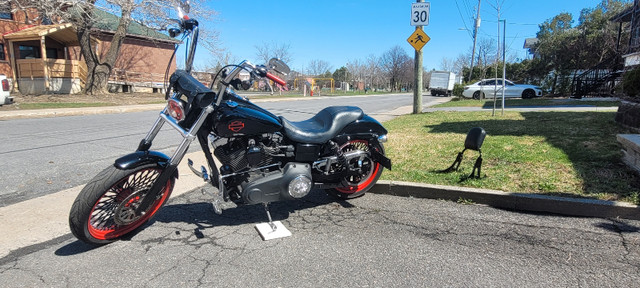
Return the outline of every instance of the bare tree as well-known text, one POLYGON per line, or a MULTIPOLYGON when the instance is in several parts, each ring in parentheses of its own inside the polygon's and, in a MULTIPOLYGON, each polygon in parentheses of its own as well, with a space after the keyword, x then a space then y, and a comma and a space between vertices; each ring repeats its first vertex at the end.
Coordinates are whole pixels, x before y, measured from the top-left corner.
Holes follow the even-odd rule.
POLYGON ((402 70, 406 68, 405 63, 410 60, 409 56, 401 46, 397 45, 388 50, 382 54, 380 61, 382 69, 386 73, 389 78, 389 83, 393 91, 397 90, 400 84, 404 71, 402 70))
POLYGON ((441 62, 439 68, 442 71, 452 71, 453 69, 453 60, 449 58, 445 57, 444 56, 441 60, 441 62))
POLYGON ((477 55, 478 59, 476 66, 480 68, 481 72, 480 78, 488 78, 487 72, 488 68, 492 66, 495 62, 496 58, 496 44, 494 40, 487 38, 481 38, 478 43, 478 51, 477 55))
MULTIPOLYGON (((122 45, 127 35, 127 30, 130 24, 134 20, 151 27, 160 28, 166 28, 171 22, 170 18, 175 18, 174 9, 178 0, 148 0, 144 1, 130 0, 108 0, 104 1, 88 0, 69 0, 63 1, 41 0, 9 0, 13 7, 24 11, 31 9, 38 11, 40 17, 59 23, 72 23, 76 29, 81 52, 86 62, 88 70, 87 82, 84 92, 88 94, 98 94, 107 92, 107 85, 109 76, 113 70, 122 45), (110 40, 110 45, 105 52, 99 53, 92 47, 94 39, 94 26, 97 20, 96 8, 119 16, 117 27, 110 40)), ((216 13, 205 8, 197 1, 192 1, 191 14, 201 19, 209 19, 216 13)))
POLYGON ((468 54, 460 53, 457 58, 453 61, 452 70, 449 70, 460 76, 462 76, 464 66, 468 64, 467 62, 468 60, 471 56, 472 55, 468 54))
MULTIPOLYGON (((363 62, 357 59, 356 60, 352 60, 348 62, 346 66, 349 72, 349 74, 350 80, 358 82, 362 82, 366 87, 368 73, 368 69, 367 65, 363 62)), ((354 87, 358 87, 357 85, 354 87)))
POLYGON ((366 72, 369 79, 369 84, 371 88, 378 88, 383 81, 383 75, 382 70, 379 64, 379 58, 372 54, 367 57, 366 64, 366 72))
POLYGON ((265 42, 260 45, 256 45, 255 47, 257 51, 256 55, 259 61, 263 61, 263 63, 267 63, 271 58, 278 58, 286 63, 291 62, 293 58, 290 49, 290 44, 278 44, 274 42, 269 43, 265 42))
POLYGON ((329 62, 322 60, 311 60, 309 63, 308 69, 308 73, 311 75, 316 76, 320 76, 327 73, 332 73, 329 71, 333 68, 329 62))

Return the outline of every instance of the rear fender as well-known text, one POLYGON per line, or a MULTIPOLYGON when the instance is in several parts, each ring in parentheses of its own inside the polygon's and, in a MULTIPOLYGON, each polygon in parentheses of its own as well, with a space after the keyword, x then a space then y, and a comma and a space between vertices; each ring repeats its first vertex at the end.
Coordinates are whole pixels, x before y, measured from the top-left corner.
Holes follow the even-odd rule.
MULTIPOLYGON (((367 115, 366 114, 363 118, 353 122, 346 126, 339 134, 336 138, 341 142, 345 142, 351 139, 367 139, 371 141, 379 142, 379 137, 387 134, 388 132, 378 121, 367 115)), ((384 167, 391 170, 391 160, 384 155, 384 151, 379 152, 375 150, 372 155, 374 161, 379 163, 384 167)))
POLYGON ((345 136, 368 135, 375 135, 376 137, 388 134, 387 130, 378 122, 378 121, 367 115, 365 115, 360 119, 355 121, 346 126, 338 135, 341 136, 345 136))

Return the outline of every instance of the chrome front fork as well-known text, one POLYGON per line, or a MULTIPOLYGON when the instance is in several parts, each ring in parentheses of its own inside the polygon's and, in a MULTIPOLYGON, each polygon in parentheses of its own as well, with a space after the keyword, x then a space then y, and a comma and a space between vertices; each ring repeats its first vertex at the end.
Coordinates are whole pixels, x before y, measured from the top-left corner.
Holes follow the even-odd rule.
POLYGON ((202 110, 196 121, 189 130, 186 130, 179 125, 177 121, 166 113, 167 108, 163 109, 158 118, 143 140, 146 143, 152 143, 164 124, 167 123, 182 135, 183 139, 171 157, 169 164, 172 165, 178 165, 181 161, 186 153, 190 145, 197 136, 197 133, 210 113, 214 111, 213 105, 210 105, 202 110))

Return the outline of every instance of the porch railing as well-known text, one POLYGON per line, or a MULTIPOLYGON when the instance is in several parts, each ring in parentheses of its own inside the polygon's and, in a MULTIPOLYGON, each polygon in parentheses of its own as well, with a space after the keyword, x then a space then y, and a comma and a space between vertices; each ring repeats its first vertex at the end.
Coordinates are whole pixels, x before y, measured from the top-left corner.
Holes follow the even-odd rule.
POLYGON ((43 62, 42 59, 18 59, 16 62, 19 78, 44 78, 44 67, 43 65, 45 62, 48 69, 49 78, 74 78, 79 79, 84 83, 87 77, 87 69, 85 61, 74 60, 54 59, 48 59, 43 62))

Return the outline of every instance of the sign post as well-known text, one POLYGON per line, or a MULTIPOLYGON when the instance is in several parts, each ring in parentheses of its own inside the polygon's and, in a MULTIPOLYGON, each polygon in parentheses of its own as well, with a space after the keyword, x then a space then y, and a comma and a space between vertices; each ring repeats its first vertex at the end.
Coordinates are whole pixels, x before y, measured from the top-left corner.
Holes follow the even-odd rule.
POLYGON ((411 26, 416 26, 415 32, 406 40, 415 48, 414 73, 415 76, 414 81, 414 92, 413 114, 418 114, 422 112, 423 68, 423 55, 421 50, 430 39, 428 35, 423 31, 422 26, 429 25, 430 2, 425 3, 424 0, 417 0, 417 3, 412 3, 411 16, 411 26))

